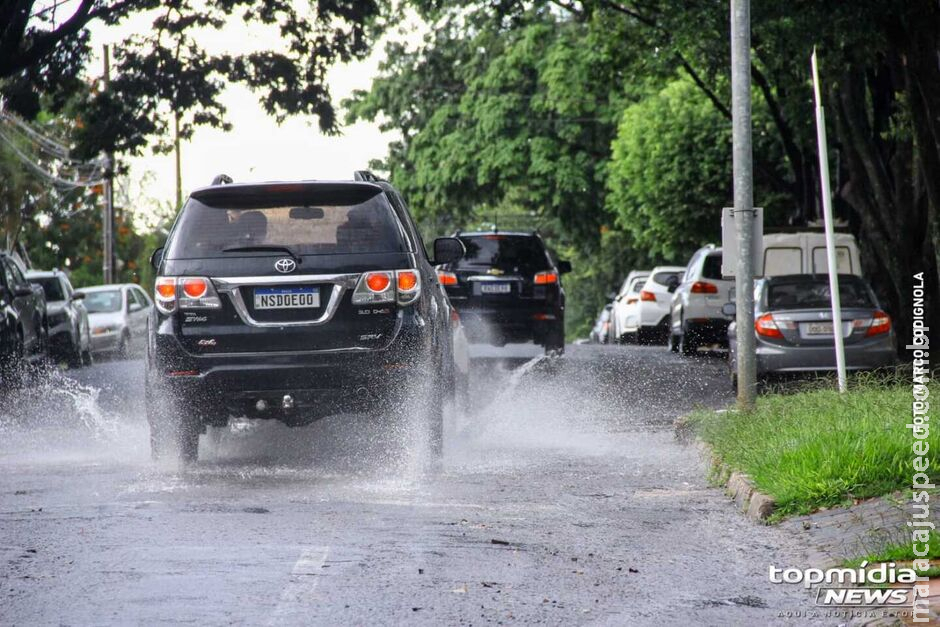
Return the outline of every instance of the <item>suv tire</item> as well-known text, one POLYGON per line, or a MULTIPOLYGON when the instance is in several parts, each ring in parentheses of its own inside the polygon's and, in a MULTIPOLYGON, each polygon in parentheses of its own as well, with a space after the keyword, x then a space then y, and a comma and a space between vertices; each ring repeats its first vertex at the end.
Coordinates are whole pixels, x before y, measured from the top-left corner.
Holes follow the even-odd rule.
POLYGON ((197 462, 199 438, 201 431, 197 422, 193 417, 180 412, 174 400, 165 395, 160 398, 154 397, 157 392, 148 385, 145 395, 147 418, 149 424, 152 458, 157 461, 174 457, 181 463, 197 462))

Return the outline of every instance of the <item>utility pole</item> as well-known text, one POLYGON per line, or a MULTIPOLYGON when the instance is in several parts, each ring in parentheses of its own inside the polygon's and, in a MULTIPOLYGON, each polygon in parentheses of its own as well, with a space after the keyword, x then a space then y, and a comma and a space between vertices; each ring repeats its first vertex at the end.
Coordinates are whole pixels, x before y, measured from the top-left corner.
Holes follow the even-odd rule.
MULTIPOLYGON (((106 156, 106 168, 103 188, 104 194, 104 203, 102 221, 103 251, 103 280, 105 284, 115 283, 114 270, 114 238, 113 234, 114 226, 113 193, 114 154, 109 152, 106 156)), ((103 49, 104 75, 103 82, 105 91, 109 90, 110 80, 110 61, 109 46, 104 44, 103 49)))
POLYGON ((182 190, 181 167, 181 159, 180 136, 179 128, 180 118, 178 111, 175 110, 175 103, 174 106, 174 138, 175 160, 176 194, 176 204, 175 208, 178 212, 182 205, 182 190))
POLYGON ((736 297, 738 408, 745 411, 753 409, 756 396, 756 344, 754 326, 754 307, 753 226, 755 215, 753 204, 752 139, 751 119, 750 0, 731 0, 731 51, 734 215, 737 233, 738 247, 737 266, 735 275, 736 297))

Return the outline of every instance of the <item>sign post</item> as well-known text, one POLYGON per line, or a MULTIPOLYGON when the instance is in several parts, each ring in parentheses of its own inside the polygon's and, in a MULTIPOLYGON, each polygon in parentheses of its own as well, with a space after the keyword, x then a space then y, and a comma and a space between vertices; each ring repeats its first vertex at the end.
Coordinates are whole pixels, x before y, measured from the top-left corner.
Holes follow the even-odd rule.
POLYGON ((816 105, 816 118, 821 184, 821 196, 823 208, 828 271, 830 290, 833 335, 835 342, 836 360, 839 392, 845 393, 847 384, 844 350, 844 343, 837 261, 834 240, 833 222, 825 119, 820 92, 816 52, 814 48, 811 59, 811 63, 816 105))

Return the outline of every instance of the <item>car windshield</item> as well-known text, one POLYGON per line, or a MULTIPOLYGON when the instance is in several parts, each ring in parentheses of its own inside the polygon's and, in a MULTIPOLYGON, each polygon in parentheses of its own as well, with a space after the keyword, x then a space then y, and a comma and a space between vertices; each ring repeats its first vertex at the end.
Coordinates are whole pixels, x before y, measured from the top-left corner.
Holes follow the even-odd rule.
POLYGON ((386 195, 377 188, 367 187, 326 188, 321 191, 314 186, 294 191, 243 191, 238 195, 220 192, 191 198, 184 209, 167 252, 167 259, 190 259, 242 254, 281 255, 287 254, 310 255, 401 252, 405 250, 397 220, 386 195))
POLYGON ((463 236, 459 237, 466 247, 466 254, 458 263, 458 268, 477 268, 482 267, 495 268, 509 272, 546 270, 550 267, 544 247, 538 237, 495 234, 478 236, 463 236))
POLYGON ((640 277, 635 279, 630 288, 628 292, 635 293, 639 293, 642 289, 646 282, 649 277, 640 277))
POLYGON ((40 285, 44 291, 47 302, 60 301, 64 301, 65 297, 61 283, 56 277, 45 277, 43 278, 38 278, 30 279, 30 282, 40 285))
MULTIPOLYGON (((831 305, 828 279, 821 278, 795 281, 773 282, 768 286, 767 297, 767 310, 787 310, 829 308, 831 305)), ((861 281, 845 277, 840 277, 839 289, 841 306, 845 308, 874 308, 875 304, 866 285, 861 281)))
POLYGON ((85 307, 89 313, 105 313, 121 311, 122 305, 122 299, 120 290, 110 290, 87 292, 84 301, 85 307))

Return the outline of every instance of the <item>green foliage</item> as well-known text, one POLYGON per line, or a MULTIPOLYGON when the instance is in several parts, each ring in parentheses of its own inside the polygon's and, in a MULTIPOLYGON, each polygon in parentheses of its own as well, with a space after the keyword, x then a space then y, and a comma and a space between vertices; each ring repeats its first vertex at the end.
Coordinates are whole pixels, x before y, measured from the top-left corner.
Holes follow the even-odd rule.
POLYGON ((682 261, 704 242, 720 240, 720 208, 728 204, 731 197, 731 127, 689 80, 679 79, 670 83, 658 93, 626 108, 621 119, 617 136, 613 142, 613 157, 609 170, 608 184, 612 193, 607 203, 617 212, 619 225, 631 235, 635 244, 652 255, 682 261))
POLYGON ((0 84, 0 91, 9 98, 9 105, 30 120, 45 107, 83 119, 78 154, 93 155, 104 149, 137 154, 153 136, 165 137, 175 114, 181 116, 181 136, 188 138, 196 125, 228 128, 220 95, 227 82, 240 83, 259 93, 264 110, 279 119, 298 113, 316 115, 324 132, 338 131, 325 74, 331 63, 365 57, 371 40, 383 26, 381 13, 389 7, 377 0, 334 0, 306 5, 288 0, 204 0, 197 2, 142 0, 82 0, 68 5, 68 20, 57 14, 57 4, 32 0, 0 4, 0 84), (112 71, 113 79, 108 90, 88 94, 81 75, 91 57, 88 28, 91 23, 115 25, 140 16, 152 21, 149 28, 140 28, 116 47, 112 71), (258 30, 269 31, 277 46, 240 55, 212 51, 206 44, 205 31, 218 30, 237 21, 258 30))
MULTIPOLYGON (((912 474, 912 434, 897 417, 910 412, 910 386, 860 383, 843 395, 830 388, 785 395, 767 395, 759 398, 754 412, 727 411, 722 413, 703 412, 695 416, 701 436, 730 467, 748 474, 760 490, 775 498, 780 516, 807 513, 822 507, 835 505, 849 499, 879 496, 909 488, 912 474)), ((928 441, 930 451, 940 449, 940 430, 932 429, 928 441)), ((930 473, 935 483, 940 477, 940 469, 931 467, 930 473)), ((931 385, 931 393, 940 393, 940 386, 931 385)))

